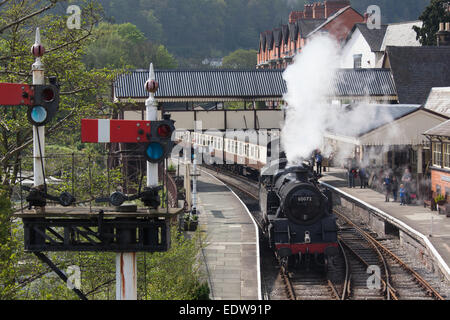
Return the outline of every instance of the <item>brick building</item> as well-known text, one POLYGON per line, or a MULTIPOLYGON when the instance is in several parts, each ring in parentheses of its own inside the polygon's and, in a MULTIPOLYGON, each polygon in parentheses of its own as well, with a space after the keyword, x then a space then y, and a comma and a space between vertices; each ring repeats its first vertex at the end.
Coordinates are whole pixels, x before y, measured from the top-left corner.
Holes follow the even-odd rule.
POLYGON ((447 198, 447 200, 450 199, 450 120, 445 122, 425 132, 424 135, 430 139, 431 143, 432 160, 430 169, 431 173, 431 188, 433 192, 433 197, 441 194, 447 198))
POLYGON ((305 4, 303 11, 292 11, 289 16, 289 24, 270 30, 262 32, 260 35, 259 47, 257 61, 257 68, 268 68, 272 69, 284 68, 292 62, 294 56, 302 50, 309 38, 319 33, 325 32, 333 36, 337 41, 342 42, 345 40, 355 24, 364 22, 365 18, 350 6, 350 1, 346 0, 328 0, 323 3, 305 4))

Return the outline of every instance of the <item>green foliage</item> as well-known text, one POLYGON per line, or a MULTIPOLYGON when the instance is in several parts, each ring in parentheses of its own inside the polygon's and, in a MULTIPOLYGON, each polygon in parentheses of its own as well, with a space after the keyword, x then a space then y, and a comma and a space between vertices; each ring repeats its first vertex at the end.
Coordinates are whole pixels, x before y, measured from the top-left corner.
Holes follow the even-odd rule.
POLYGON ((163 45, 154 44, 149 41, 145 36, 135 25, 130 23, 117 24, 113 24, 102 22, 95 28, 94 33, 96 37, 96 41, 89 45, 83 60, 88 68, 101 68, 106 67, 115 69, 120 68, 148 68, 151 61, 159 68, 164 68, 168 69, 177 67, 177 63, 175 59, 167 50, 163 45))
POLYGON ((257 61, 257 51, 252 49, 248 50, 238 49, 227 56, 223 58, 223 63, 222 68, 240 69, 254 69, 256 65, 257 61))
POLYGON ((14 292, 16 271, 15 273, 14 265, 17 261, 17 257, 16 252, 17 242, 13 241, 12 240, 16 231, 14 230, 11 222, 12 206, 7 191, 4 187, 0 186, 0 299, 13 299, 15 296, 14 292))
MULTIPOLYGON (((209 292, 209 288, 200 282, 202 275, 197 257, 203 245, 201 233, 197 231, 191 239, 187 239, 182 235, 173 230, 171 240, 171 248, 168 252, 158 253, 154 253, 150 255, 145 255, 146 265, 146 272, 138 267, 138 274, 146 274, 144 281, 138 281, 139 286, 147 286, 147 295, 141 299, 156 300, 189 300, 202 298, 206 298, 206 292, 209 292)), ((140 268, 144 267, 141 263, 140 268)))
POLYGON ((438 202, 446 200, 446 198, 441 194, 437 195, 434 199, 436 204, 437 202, 438 204, 438 202))
POLYGON ((209 286, 207 282, 202 282, 204 283, 199 284, 195 290, 194 295, 192 300, 210 300, 209 298, 210 290, 209 286))
POLYGON ((447 0, 431 0, 430 4, 426 7, 419 19, 424 22, 422 28, 417 27, 415 26, 413 27, 417 34, 417 39, 419 39, 420 43, 425 46, 430 46, 437 45, 437 40, 436 33, 438 32, 440 23, 450 22, 450 13, 449 8, 450 2, 447 0))
MULTIPOLYGON (((258 45, 259 33, 288 23, 288 16, 291 10, 303 10, 303 4, 311 1, 302 0, 159 0, 101 0, 107 15, 117 22, 130 22, 138 26, 151 41, 159 41, 179 58, 180 64, 201 66, 201 59, 194 58, 207 57, 215 58, 222 57, 238 49, 256 49, 258 45)), ((429 0, 413 0, 403 1, 381 0, 351 0, 352 6, 363 15, 369 5, 378 5, 381 9, 383 23, 387 23, 416 20, 425 7, 429 4, 429 0)))

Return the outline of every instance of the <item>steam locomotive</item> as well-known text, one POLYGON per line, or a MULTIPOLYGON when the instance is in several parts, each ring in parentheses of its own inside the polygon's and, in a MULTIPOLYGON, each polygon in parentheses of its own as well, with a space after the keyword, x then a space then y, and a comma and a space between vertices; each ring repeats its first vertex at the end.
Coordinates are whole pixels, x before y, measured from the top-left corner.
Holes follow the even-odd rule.
POLYGON ((332 195, 330 191, 318 184, 319 177, 314 171, 310 161, 304 161, 298 166, 289 166, 279 139, 279 132, 270 132, 268 141, 253 143, 235 138, 228 138, 221 133, 209 134, 198 132, 177 132, 177 140, 196 144, 207 149, 211 156, 220 159, 233 159, 232 163, 214 164, 243 175, 256 178, 260 183, 259 200, 260 212, 262 213, 270 244, 282 262, 294 267, 305 261, 307 265, 313 256, 317 265, 322 265, 328 268, 329 262, 338 253, 336 217, 332 213, 332 195))
POLYGON ((275 250, 277 257, 290 268, 298 266, 305 262, 309 265, 312 256, 316 264, 328 268, 330 260, 338 254, 336 217, 332 212, 332 193, 318 184, 320 176, 315 173, 310 163, 306 161, 297 166, 287 166, 287 159, 280 159, 261 170, 259 202, 271 248, 275 250))

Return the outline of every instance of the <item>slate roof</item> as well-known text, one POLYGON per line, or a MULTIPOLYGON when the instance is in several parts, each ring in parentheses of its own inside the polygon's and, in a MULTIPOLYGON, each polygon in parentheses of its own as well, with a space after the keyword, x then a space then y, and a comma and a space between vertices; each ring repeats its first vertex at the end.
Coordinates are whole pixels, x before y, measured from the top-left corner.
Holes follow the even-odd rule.
POLYGON ((302 38, 306 38, 309 34, 319 26, 323 24, 328 19, 301 19, 297 21, 299 33, 300 34, 302 38))
POLYGON ((430 91, 434 87, 445 87, 450 86, 450 47, 400 47, 388 46, 386 49, 386 55, 389 61, 399 100, 399 103, 408 104, 412 103, 419 104, 425 104, 430 91))
POLYGON ((362 35, 365 39, 369 45, 372 52, 377 52, 381 51, 381 47, 388 27, 387 25, 381 25, 381 29, 369 29, 365 23, 357 23, 353 28, 352 33, 351 31, 350 36, 356 28, 360 31, 362 35))
POLYGON ((406 22, 389 24, 386 30, 385 36, 383 42, 381 46, 381 51, 385 51, 387 46, 420 46, 420 42, 416 38, 417 34, 411 27, 416 26, 421 27, 423 23, 420 21, 412 21, 410 22, 406 22))
POLYGON ((290 23, 289 26, 289 32, 290 40, 292 41, 296 41, 298 38, 298 25, 295 21, 295 23, 290 23))
POLYGON ((282 32, 281 28, 277 28, 273 30, 273 34, 275 45, 275 47, 279 47, 281 46, 282 36, 282 32))
MULTIPOLYGON (((181 101, 185 98, 196 99, 216 98, 219 102, 226 98, 234 99, 243 98, 249 99, 268 98, 281 98, 288 91, 283 76, 284 70, 278 69, 225 70, 155 70, 156 79, 159 83, 159 88, 154 97, 160 100, 181 101)), ((339 97, 396 96, 395 88, 389 69, 338 69, 331 93, 339 97)), ((131 98, 138 99, 146 99, 148 94, 143 87, 149 76, 148 70, 135 70, 118 76, 114 84, 114 94, 116 98, 123 99, 131 98)))
POLYGON ((437 136, 450 137, 450 120, 448 120, 428 130, 424 133, 424 135, 431 136, 437 136))
POLYGON ((424 107, 427 109, 437 112, 446 116, 450 116, 450 87, 445 87, 441 88, 432 88, 424 107))

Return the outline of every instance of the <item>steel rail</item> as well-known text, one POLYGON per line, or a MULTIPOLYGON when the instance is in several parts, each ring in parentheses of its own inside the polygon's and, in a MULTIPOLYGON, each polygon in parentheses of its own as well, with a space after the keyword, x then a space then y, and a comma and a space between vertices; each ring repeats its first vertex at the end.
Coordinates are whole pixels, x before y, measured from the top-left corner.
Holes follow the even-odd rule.
POLYGON ((336 210, 334 210, 336 214, 340 216, 350 224, 367 239, 376 246, 382 251, 390 258, 396 262, 406 271, 412 275, 427 293, 428 295, 433 297, 438 300, 445 300, 426 280, 415 271, 411 268, 396 255, 384 246, 378 241, 369 234, 354 224, 350 219, 346 217, 341 213, 336 210))
POLYGON ((291 281, 287 273, 287 271, 284 265, 281 265, 279 274, 282 280, 285 285, 287 298, 290 300, 297 300, 296 293, 295 295, 295 290, 291 281))
MULTIPOLYGON (((334 213, 343 219, 355 229, 367 242, 376 252, 380 261, 383 265, 384 270, 385 274, 385 279, 379 278, 383 283, 384 287, 384 291, 386 295, 387 300, 392 300, 390 299, 399 300, 396 294, 396 290, 391 285, 389 280, 390 278, 388 266, 385 259, 383 255, 379 250, 377 246, 377 241, 366 232, 359 227, 349 219, 336 209, 333 209, 334 213)), ((346 245, 360 260, 368 266, 370 265, 349 246, 346 245)), ((345 241, 342 243, 346 244, 345 241)))
POLYGON ((345 271, 345 276, 342 293, 340 300, 346 300, 350 292, 351 284, 350 271, 350 267, 347 255, 340 240, 338 240, 338 244, 340 249, 342 253, 342 257, 344 258, 345 267, 346 273, 345 271))

